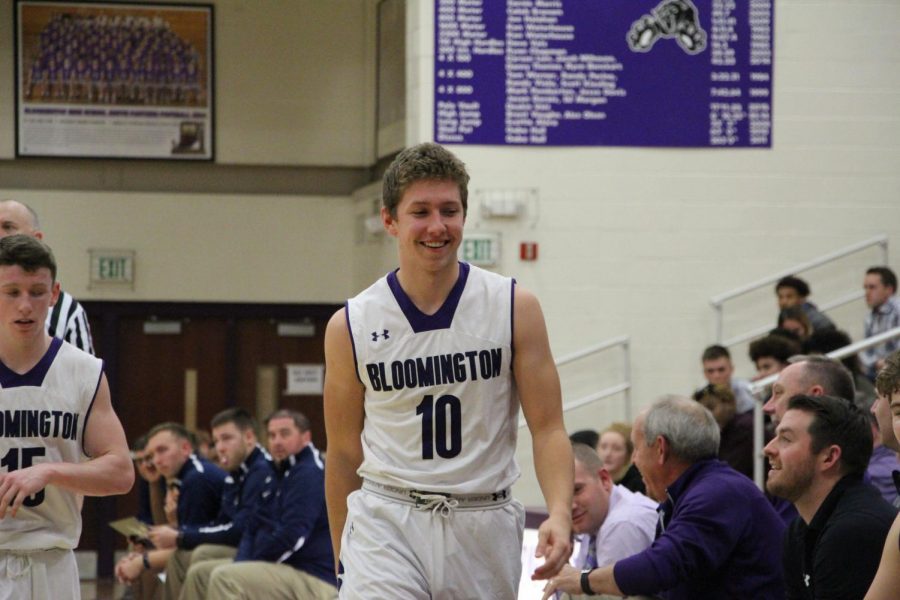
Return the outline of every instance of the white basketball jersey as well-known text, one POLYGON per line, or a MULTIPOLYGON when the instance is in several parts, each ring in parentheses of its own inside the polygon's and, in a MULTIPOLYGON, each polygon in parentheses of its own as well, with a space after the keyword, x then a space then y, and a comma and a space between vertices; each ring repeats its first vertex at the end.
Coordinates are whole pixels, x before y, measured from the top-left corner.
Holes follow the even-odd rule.
POLYGON ((403 291, 394 271, 348 302, 346 312, 353 343, 358 376, 365 386, 365 421, 361 438, 364 458, 358 472, 360 476, 386 485, 456 494, 490 493, 508 488, 518 477, 519 470, 514 458, 517 433, 518 400, 512 375, 512 325, 514 280, 460 262, 460 277, 442 307, 433 315, 423 315, 403 291))
MULTIPOLYGON (((26 374, 18 375, 0 363, 0 468, 7 472, 44 462, 80 462, 86 458, 82 447, 84 427, 102 375, 102 361, 54 337, 48 351, 38 364, 26 374)), ((27 499, 14 519, 8 514, 0 523, 0 549, 30 550, 55 548, 74 549, 80 538, 82 496, 52 484, 27 499)))

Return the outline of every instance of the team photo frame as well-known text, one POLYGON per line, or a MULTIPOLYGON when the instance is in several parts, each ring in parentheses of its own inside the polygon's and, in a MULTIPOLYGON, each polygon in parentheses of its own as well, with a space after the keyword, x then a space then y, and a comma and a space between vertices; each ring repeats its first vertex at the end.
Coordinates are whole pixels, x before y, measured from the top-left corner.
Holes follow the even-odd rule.
POLYGON ((14 4, 15 44, 16 155, 20 157, 62 157, 191 160, 214 160, 214 68, 213 5, 195 4, 67 2, 52 0, 16 0, 14 4))

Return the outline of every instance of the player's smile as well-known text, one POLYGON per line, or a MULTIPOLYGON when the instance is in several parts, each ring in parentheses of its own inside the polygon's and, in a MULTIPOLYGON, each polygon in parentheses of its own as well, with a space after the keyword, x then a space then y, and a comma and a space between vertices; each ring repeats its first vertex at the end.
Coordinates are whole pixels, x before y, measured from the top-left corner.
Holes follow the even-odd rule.
MULTIPOLYGON (((402 257, 406 246, 406 259, 416 256, 429 261, 427 269, 441 268, 456 262, 456 251, 461 241, 465 217, 458 185, 452 181, 434 180, 423 180, 409 185, 396 209, 396 217, 384 213, 383 218, 388 231, 398 239, 402 257)), ((404 258, 401 259, 401 269, 403 269, 404 258)))

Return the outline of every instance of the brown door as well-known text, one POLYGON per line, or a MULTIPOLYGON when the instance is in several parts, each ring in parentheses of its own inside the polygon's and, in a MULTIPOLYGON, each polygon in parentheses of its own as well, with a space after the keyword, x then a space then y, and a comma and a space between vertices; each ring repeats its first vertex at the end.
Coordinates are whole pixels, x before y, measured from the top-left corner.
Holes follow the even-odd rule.
MULTIPOLYGON (((321 449, 326 449, 321 394, 298 396, 285 394, 287 386, 286 364, 324 364, 323 340, 325 324, 337 305, 273 305, 86 302, 98 357, 105 359, 114 405, 130 443, 158 423, 166 421, 184 422, 187 402, 199 428, 208 429, 211 417, 230 406, 242 406, 261 419, 270 408, 294 408, 306 414, 312 422, 314 443, 321 449), (283 326, 302 323, 302 327, 283 326)), ((113 548, 124 548, 126 543, 105 524, 110 520, 136 514, 138 503, 136 487, 129 495, 103 499, 86 499, 83 512, 84 528, 79 549, 98 550, 98 576, 111 575, 113 548)))

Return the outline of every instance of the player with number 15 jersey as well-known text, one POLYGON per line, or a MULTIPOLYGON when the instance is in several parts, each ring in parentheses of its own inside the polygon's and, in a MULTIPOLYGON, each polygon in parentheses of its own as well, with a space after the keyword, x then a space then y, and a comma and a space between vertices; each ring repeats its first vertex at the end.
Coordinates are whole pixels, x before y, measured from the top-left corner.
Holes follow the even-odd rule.
MULTIPOLYGON (((57 338, 53 338, 48 351, 36 366, 27 373, 19 376, 0 361, 0 393, 2 397, 3 417, 0 421, 0 465, 9 471, 27 468, 39 463, 80 462, 86 458, 83 448, 83 432, 102 374, 102 361, 57 338)), ((16 517, 0 520, 0 549, 33 550, 52 548, 75 549, 80 538, 82 496, 64 488, 50 485, 26 499, 16 517)))

